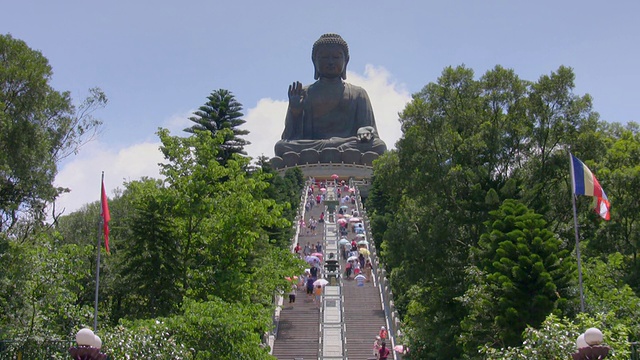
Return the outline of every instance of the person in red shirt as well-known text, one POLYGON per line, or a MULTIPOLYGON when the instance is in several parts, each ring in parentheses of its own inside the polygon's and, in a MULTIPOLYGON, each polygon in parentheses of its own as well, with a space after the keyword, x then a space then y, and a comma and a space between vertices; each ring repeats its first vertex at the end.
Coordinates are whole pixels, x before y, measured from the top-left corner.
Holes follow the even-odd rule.
POLYGON ((295 254, 300 255, 300 252, 301 248, 299 244, 300 243, 297 243, 294 249, 294 253, 297 253, 295 254))
POLYGON ((379 335, 380 337, 383 341, 387 339, 387 336, 388 334, 386 329, 383 325, 380 330, 379 335))
POLYGON ((386 347, 386 342, 384 341, 382 341, 381 346, 378 352, 379 356, 378 359, 381 360, 387 360, 390 353, 389 349, 387 348, 386 347))

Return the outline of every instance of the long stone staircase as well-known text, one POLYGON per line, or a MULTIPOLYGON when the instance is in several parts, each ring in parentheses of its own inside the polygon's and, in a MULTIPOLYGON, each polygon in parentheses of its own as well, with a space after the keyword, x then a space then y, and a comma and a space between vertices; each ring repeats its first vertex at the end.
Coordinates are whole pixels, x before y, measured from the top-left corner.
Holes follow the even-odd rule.
MULTIPOLYGON (((306 229, 298 229, 297 240, 302 248, 306 244, 314 245, 321 242, 325 261, 331 252, 339 262, 339 278, 330 272, 322 275, 331 281, 325 286, 321 304, 314 303, 312 296, 308 298, 303 287, 298 289, 295 303, 290 305, 287 294, 281 299, 279 309, 276 313, 276 326, 272 348, 272 353, 277 359, 292 360, 335 360, 339 359, 360 360, 376 359, 371 349, 382 325, 388 328, 389 321, 383 306, 384 295, 381 291, 375 271, 370 282, 365 282, 365 286, 357 286, 356 280, 344 278, 345 261, 338 250, 339 237, 336 213, 330 210, 337 201, 336 211, 341 205, 348 207, 346 213, 350 213, 351 208, 358 210, 359 204, 341 204, 338 199, 332 197, 334 189, 328 186, 325 202, 301 213, 307 224, 311 217, 318 219, 323 211, 326 215, 324 224, 318 224, 315 235, 306 229)), ((373 264, 377 264, 374 251, 371 255, 373 264)), ((389 359, 399 359, 398 354, 394 353, 389 359)), ((348 239, 355 238, 355 233, 349 232, 348 239)), ((320 191, 314 187, 313 198, 320 191)), ((392 340, 386 346, 393 349, 392 340)), ((305 193, 303 201, 308 200, 305 193)))
POLYGON ((280 359, 318 359, 319 321, 319 310, 317 305, 313 303, 312 298, 308 298, 304 291, 299 291, 296 300, 294 304, 289 304, 286 297, 284 301, 277 330, 277 337, 273 347, 273 355, 280 359))
MULTIPOLYGON (((275 339, 273 346, 272 354, 279 359, 318 359, 319 355, 320 325, 320 317, 321 307, 313 302, 313 296, 308 296, 305 292, 304 285, 298 288, 295 304, 289 304, 287 295, 284 296, 279 314, 279 319, 276 324, 275 339)), ((318 242, 324 243, 325 224, 318 224, 315 235, 307 228, 298 229, 297 241, 303 248, 308 243, 313 249, 318 242)), ((324 210, 324 206, 316 206, 308 212, 303 212, 306 222, 312 217, 319 220, 320 214, 324 210)), ((304 202, 308 197, 304 196, 304 202)))
POLYGON ((374 358, 372 350, 375 337, 379 332, 381 326, 387 326, 384 311, 381 305, 379 290, 373 283, 365 283, 365 287, 360 287, 356 286, 356 281, 352 280, 345 280, 342 287, 344 296, 344 321, 346 325, 346 345, 347 355, 349 359, 365 359, 374 358))

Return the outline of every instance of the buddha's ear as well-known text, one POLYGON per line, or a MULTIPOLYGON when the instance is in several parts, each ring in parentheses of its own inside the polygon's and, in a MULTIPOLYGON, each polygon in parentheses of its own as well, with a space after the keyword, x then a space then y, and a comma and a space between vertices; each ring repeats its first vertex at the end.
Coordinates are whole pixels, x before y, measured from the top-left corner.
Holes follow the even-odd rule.
POLYGON ((347 67, 349 60, 348 54, 345 53, 344 55, 345 57, 345 62, 343 72, 342 71, 341 78, 344 80, 346 80, 347 76, 347 67))

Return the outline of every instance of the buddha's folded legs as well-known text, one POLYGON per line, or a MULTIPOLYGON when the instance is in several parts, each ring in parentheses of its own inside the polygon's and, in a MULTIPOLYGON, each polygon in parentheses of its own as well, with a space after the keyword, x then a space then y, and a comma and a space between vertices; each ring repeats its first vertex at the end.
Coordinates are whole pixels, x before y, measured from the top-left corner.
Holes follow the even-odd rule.
POLYGON ((385 152, 387 148, 385 143, 380 139, 376 137, 371 140, 367 142, 363 142, 354 137, 355 138, 349 138, 350 140, 337 147, 340 151, 344 151, 348 149, 354 149, 360 151, 361 153, 370 152, 374 152, 381 156, 385 152))
POLYGON ((300 153, 304 150, 311 149, 318 151, 319 153, 326 148, 334 148, 340 151, 344 151, 348 149, 355 149, 363 153, 371 151, 381 155, 386 149, 386 144, 378 138, 375 138, 368 142, 362 142, 357 139, 357 137, 341 138, 334 137, 329 139, 311 140, 281 140, 276 143, 275 148, 275 155, 282 157, 285 153, 290 152, 300 153))

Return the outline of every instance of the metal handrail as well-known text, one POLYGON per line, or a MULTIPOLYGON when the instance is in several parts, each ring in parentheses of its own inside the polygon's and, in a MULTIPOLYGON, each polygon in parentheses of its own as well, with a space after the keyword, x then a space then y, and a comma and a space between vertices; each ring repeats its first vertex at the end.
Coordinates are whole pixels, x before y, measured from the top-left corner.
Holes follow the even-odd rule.
POLYGON ((359 188, 356 185, 356 208, 360 217, 364 220, 367 225, 365 232, 371 250, 374 279, 378 284, 379 289, 387 326, 391 352, 393 359, 397 360, 403 357, 393 350, 396 344, 396 339, 401 332, 400 325, 400 318, 393 302, 393 294, 389 284, 383 264, 379 259, 370 226, 370 222, 361 199, 359 188))
MULTIPOLYGON (((272 316, 273 328, 271 332, 265 334, 263 338, 263 344, 269 346, 269 353, 273 355, 273 346, 279 330, 280 311, 283 304, 283 294, 274 294, 274 312, 272 316)), ((303 194, 301 194, 301 200, 298 211, 298 214, 294 220, 293 228, 295 229, 290 246, 290 251, 294 251, 295 247, 299 240, 300 231, 299 220, 305 216, 306 209, 305 207, 308 200, 308 193, 309 187, 313 185, 310 178, 303 189, 303 194)))

